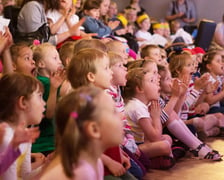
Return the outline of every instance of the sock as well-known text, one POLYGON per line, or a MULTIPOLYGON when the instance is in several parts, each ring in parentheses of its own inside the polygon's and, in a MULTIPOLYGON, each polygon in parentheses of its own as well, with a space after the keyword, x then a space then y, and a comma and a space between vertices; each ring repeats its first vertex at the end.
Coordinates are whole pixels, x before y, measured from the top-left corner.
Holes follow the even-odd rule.
MULTIPOLYGON (((174 121, 170 121, 170 122, 167 126, 167 127, 172 134, 185 144, 190 148, 194 150, 195 149, 201 144, 204 144, 195 136, 194 136, 184 123, 182 120, 172 120, 174 121)), ((198 152, 199 157, 205 157, 203 156, 208 155, 206 154, 212 150, 207 146, 205 145, 200 149, 199 154, 198 152)))
MULTIPOLYGON (((169 144, 171 143, 167 140, 162 140, 170 146, 171 149, 172 144, 169 144)), ((169 155, 171 157, 173 157, 172 150, 171 151, 169 155)))
POLYGON ((219 114, 221 115, 215 116, 218 118, 219 126, 219 127, 224 128, 224 115, 223 114, 219 114))

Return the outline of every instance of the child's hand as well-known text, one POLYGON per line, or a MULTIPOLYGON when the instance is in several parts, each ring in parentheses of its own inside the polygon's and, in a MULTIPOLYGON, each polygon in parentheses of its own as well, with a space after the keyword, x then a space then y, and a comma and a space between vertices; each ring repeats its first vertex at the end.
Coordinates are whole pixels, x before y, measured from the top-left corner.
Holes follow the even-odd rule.
POLYGON ((4 36, 0 30, 0 54, 3 52, 7 45, 8 38, 7 37, 4 33, 4 36))
POLYGON ((149 108, 150 115, 152 119, 152 120, 157 119, 159 119, 160 121, 161 109, 160 105, 158 101, 159 100, 155 100, 151 101, 151 104, 149 108))
POLYGON ((66 74, 64 69, 58 69, 56 72, 51 74, 50 79, 50 84, 51 88, 58 89, 59 87, 63 82, 65 80, 66 74))
POLYGON ((13 138, 11 142, 12 146, 16 149, 21 143, 29 142, 31 143, 35 141, 39 136, 40 132, 38 127, 26 128, 25 127, 25 122, 21 122, 15 130, 13 138))
POLYGON ((207 86, 209 82, 209 77, 211 76, 207 73, 204 74, 199 78, 196 79, 194 83, 194 88, 197 90, 199 90, 207 86))
POLYGON ((181 92, 180 86, 181 82, 177 79, 174 79, 173 82, 171 90, 172 92, 172 97, 179 97, 181 92))
POLYGON ((80 32, 79 27, 84 23, 85 19, 86 18, 82 18, 81 20, 70 28, 69 31, 70 36, 76 35, 78 32, 79 30, 80 32))
POLYGON ((215 83, 209 82, 206 87, 205 90, 206 93, 208 94, 212 93, 217 90, 218 86, 219 86, 219 82, 217 80, 215 83))
POLYGON ((107 165, 107 167, 111 173, 115 176, 119 176, 123 175, 126 171, 126 170, 121 163, 118 162, 114 160, 110 160, 112 161, 107 165))
POLYGON ((121 151, 121 160, 123 165, 126 170, 127 170, 131 167, 130 160, 129 156, 122 150, 121 151))
POLYGON ((195 113, 198 114, 204 115, 205 114, 208 112, 210 107, 208 103, 201 103, 195 107, 195 113))
POLYGON ((119 25, 120 21, 109 21, 108 26, 113 30, 114 29, 119 25))
POLYGON ((5 128, 8 126, 7 123, 0 123, 0 146, 2 143, 5 132, 5 128))
POLYGON ((31 155, 31 159, 33 159, 33 161, 31 165, 32 166, 32 170, 33 170, 39 167, 44 164, 46 159, 44 155, 45 154, 39 153, 32 153, 31 155))

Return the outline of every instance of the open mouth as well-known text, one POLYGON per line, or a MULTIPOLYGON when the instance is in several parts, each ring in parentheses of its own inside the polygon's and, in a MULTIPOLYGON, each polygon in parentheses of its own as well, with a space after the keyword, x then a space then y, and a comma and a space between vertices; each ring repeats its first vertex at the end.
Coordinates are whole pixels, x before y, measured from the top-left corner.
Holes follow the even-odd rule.
POLYGON ((37 70, 38 69, 34 68, 31 70, 31 74, 34 76, 38 75, 37 74, 37 70))

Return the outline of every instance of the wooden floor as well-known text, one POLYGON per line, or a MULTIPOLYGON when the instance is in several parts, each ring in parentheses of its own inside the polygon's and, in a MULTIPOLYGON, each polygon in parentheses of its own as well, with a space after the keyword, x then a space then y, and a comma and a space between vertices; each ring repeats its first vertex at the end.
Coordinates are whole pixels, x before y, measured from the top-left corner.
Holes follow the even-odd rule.
MULTIPOLYGON (((174 167, 172 169, 164 171, 158 170, 149 170, 149 171, 144 178, 144 180, 224 180, 224 159, 223 157, 223 161, 217 162, 212 162, 203 160, 199 160, 192 157, 191 154, 187 154, 187 156, 178 161, 174 167)), ((207 138, 205 142, 214 149, 219 151, 219 153, 224 155, 224 137, 220 138, 207 138)))

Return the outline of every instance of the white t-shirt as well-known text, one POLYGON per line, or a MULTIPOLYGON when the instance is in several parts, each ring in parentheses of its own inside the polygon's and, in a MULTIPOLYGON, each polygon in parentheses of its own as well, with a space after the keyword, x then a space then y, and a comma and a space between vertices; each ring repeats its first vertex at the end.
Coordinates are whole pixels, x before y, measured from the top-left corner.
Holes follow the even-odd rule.
POLYGON ((139 100, 135 98, 134 98, 130 100, 125 107, 125 112, 127 116, 129 125, 130 125, 131 129, 132 132, 135 139, 136 143, 143 143, 144 141, 144 133, 142 129, 139 125, 139 120, 143 118, 150 118, 150 114, 148 110, 148 106, 144 104, 144 103, 139 100))
POLYGON ((152 38, 152 37, 151 33, 145 31, 139 30, 138 30, 135 35, 137 39, 138 38, 146 39, 143 41, 138 41, 139 46, 151 44, 155 44, 152 38))
POLYGON ((163 47, 168 43, 167 39, 159 34, 153 34, 152 37, 154 44, 163 46, 163 47))
MULTIPOLYGON (((59 12, 55 10, 51 11, 48 11, 47 14, 47 19, 49 19, 54 23, 55 23, 61 18, 62 14, 59 12)), ((58 34, 64 33, 65 32, 69 30, 68 26, 67 26, 66 22, 64 22, 59 29, 57 33, 58 34)), ((79 19, 79 17, 75 14, 73 14, 70 19, 71 25, 73 25, 77 23, 78 23, 79 19)), ((82 29, 81 27, 80 29, 82 29)))
POLYGON ((178 29, 176 33, 173 35, 171 35, 172 42, 173 41, 178 37, 182 37, 184 40, 186 44, 193 44, 193 41, 192 36, 187 32, 183 30, 185 29, 181 28, 179 29, 178 29))

